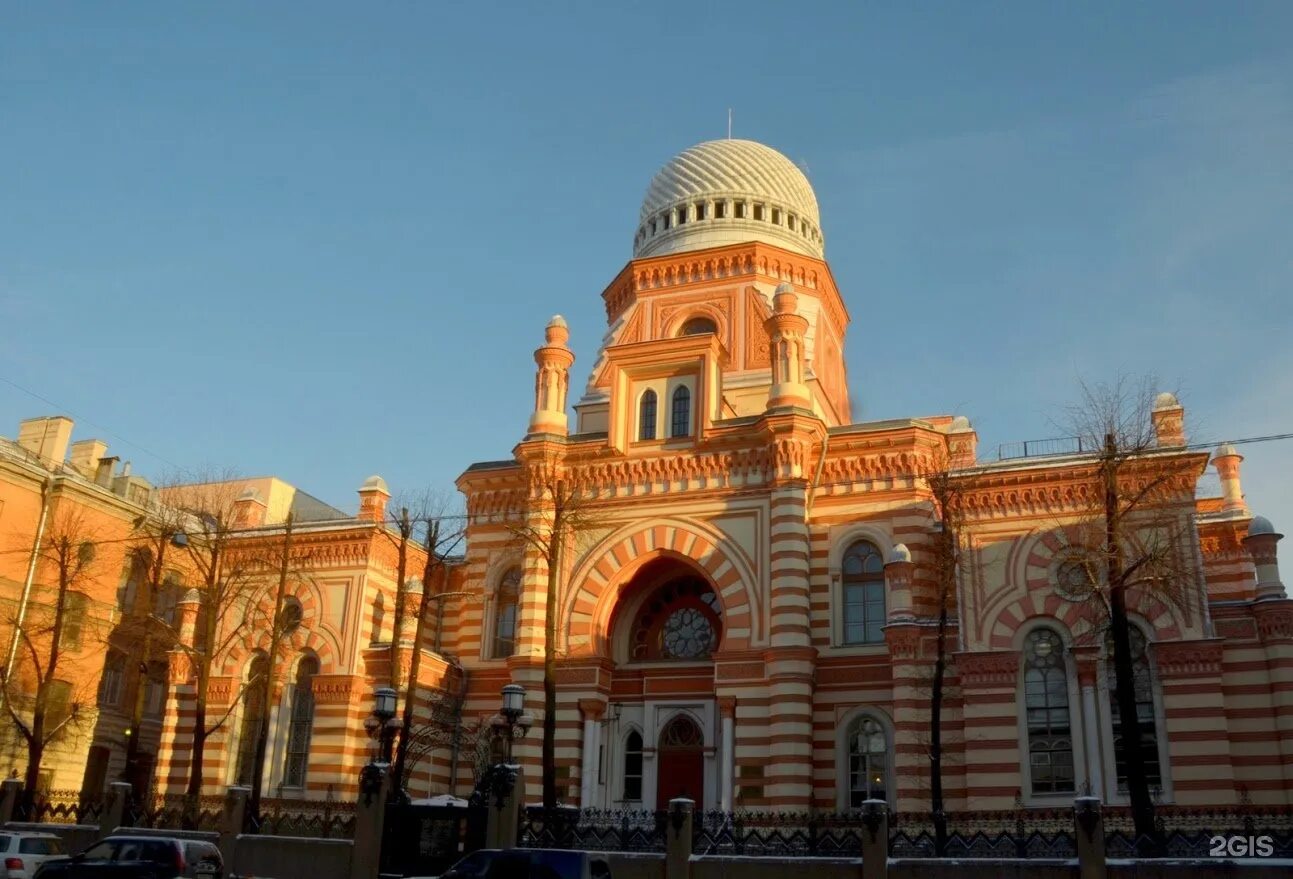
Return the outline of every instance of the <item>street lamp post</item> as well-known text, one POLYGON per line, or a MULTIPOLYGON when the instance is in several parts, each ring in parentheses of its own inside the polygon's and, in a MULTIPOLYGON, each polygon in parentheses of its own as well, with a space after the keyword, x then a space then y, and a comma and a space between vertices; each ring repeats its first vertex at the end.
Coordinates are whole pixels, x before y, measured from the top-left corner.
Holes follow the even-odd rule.
POLYGON ((517 684, 508 684, 502 688, 502 707, 500 713, 503 721, 500 725, 504 732, 506 744, 506 761, 510 764, 513 759, 513 742, 518 738, 523 738, 528 731, 530 724, 524 722, 524 709, 525 691, 523 687, 517 684))
POLYGON ((382 687, 375 690, 373 716, 377 722, 377 730, 379 741, 379 761, 389 765, 392 761, 392 747, 397 725, 393 723, 396 711, 397 692, 391 687, 382 687))

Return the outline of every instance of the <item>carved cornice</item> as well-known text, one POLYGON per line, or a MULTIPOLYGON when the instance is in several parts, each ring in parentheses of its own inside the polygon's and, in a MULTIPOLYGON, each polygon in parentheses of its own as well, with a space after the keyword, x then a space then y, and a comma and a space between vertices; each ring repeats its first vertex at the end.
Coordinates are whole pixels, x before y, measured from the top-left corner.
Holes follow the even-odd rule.
POLYGON ((363 698, 365 687, 362 679, 347 675, 317 675, 313 681, 313 693, 317 704, 350 704, 363 698))
POLYGON ((1161 642, 1154 645, 1153 650, 1159 676, 1164 679, 1173 678, 1189 678, 1220 675, 1224 651, 1222 639, 1211 639, 1204 641, 1175 641, 1161 642))
POLYGON ((921 627, 913 625, 889 625, 884 628, 884 637, 892 659, 910 660, 919 658, 921 651, 921 627))
POLYGON ((207 686, 207 701, 209 705, 226 705, 231 702, 235 691, 235 682, 233 678, 224 677, 210 679, 207 686))
POLYGON ((1293 641, 1293 601, 1287 600, 1257 602, 1254 606, 1254 615, 1261 640, 1265 643, 1293 641))
POLYGON ((955 661, 963 686, 969 687, 974 686, 986 687, 991 686, 1015 686, 1020 670, 1020 654, 1016 651, 995 651, 993 652, 976 652, 956 654, 955 661))

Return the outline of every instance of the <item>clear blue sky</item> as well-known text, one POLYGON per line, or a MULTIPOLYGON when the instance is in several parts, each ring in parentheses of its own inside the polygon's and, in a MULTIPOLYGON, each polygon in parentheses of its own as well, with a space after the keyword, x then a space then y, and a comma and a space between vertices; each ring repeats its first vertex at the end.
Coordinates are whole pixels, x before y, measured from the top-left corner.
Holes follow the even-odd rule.
MULTIPOLYGON (((10 4, 0 40, 0 375, 79 416, 78 437, 100 434, 147 475, 178 465, 232 466, 250 475, 275 474, 349 510, 364 476, 381 472, 395 489, 448 485, 470 461, 506 457, 525 428, 532 400, 534 348, 551 313, 568 317, 578 358, 572 389, 581 389, 605 324, 599 293, 627 260, 640 199, 653 172, 679 149, 725 134, 727 107, 735 108, 735 135, 771 144, 805 167, 820 199, 828 257, 853 314, 847 353, 859 420, 946 412, 970 415, 989 455, 1000 442, 1049 436, 1078 379, 1153 372, 1181 393, 1194 439, 1293 432, 1293 3, 586 3, 10 4)), ((1245 484, 1253 507, 1293 530, 1293 442, 1246 447, 1245 484)), ((0 381, 0 435, 54 408, 0 381)))

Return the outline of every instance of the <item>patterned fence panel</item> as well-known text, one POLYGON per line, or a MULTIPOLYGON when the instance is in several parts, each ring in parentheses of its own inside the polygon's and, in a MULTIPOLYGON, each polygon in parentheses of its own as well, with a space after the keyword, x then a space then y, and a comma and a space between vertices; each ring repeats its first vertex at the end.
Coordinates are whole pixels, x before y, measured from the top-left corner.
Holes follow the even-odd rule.
POLYGON ((132 800, 127 807, 125 817, 128 824, 135 827, 172 830, 219 831, 223 811, 223 798, 219 796, 155 795, 139 801, 132 800))
POLYGON ((595 810, 559 809, 551 812, 533 808, 526 810, 521 822, 520 843, 521 847, 576 849, 600 851, 640 852, 661 852, 665 851, 667 813, 644 810, 595 810))
POLYGON ((21 814, 21 797, 17 817, 32 822, 58 824, 97 824, 104 810, 104 800, 103 796, 83 795, 80 791, 67 790, 38 793, 28 815, 21 814))
POLYGON ((262 835, 346 839, 353 838, 355 826, 355 802, 338 802, 329 790, 328 798, 321 800, 291 799, 280 798, 262 799, 259 814, 249 817, 249 832, 262 835))

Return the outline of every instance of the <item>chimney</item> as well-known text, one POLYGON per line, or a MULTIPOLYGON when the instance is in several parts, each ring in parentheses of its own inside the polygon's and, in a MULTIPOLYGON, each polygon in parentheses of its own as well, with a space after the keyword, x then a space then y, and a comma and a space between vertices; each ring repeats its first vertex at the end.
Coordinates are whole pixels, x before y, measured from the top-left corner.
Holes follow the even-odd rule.
POLYGON ((86 478, 95 479, 98 463, 106 454, 107 444, 100 440, 94 439, 86 439, 71 444, 69 458, 69 464, 86 478))
POLYGON ((99 485, 105 488, 111 489, 115 466, 119 459, 116 455, 99 458, 94 476, 94 482, 99 485))
POLYGON ((265 524, 267 506, 261 495, 256 489, 249 487, 235 500, 234 513, 235 526, 241 528, 257 527, 265 524))
POLYGON ((379 476, 375 475, 368 477, 358 491, 360 501, 358 518, 379 523, 384 522, 386 511, 386 505, 390 495, 386 482, 379 476))
POLYGON ((61 416, 53 416, 23 420, 20 424, 18 439, 18 445, 40 458, 41 462, 47 466, 61 465, 65 459, 74 423, 71 419, 61 416))

